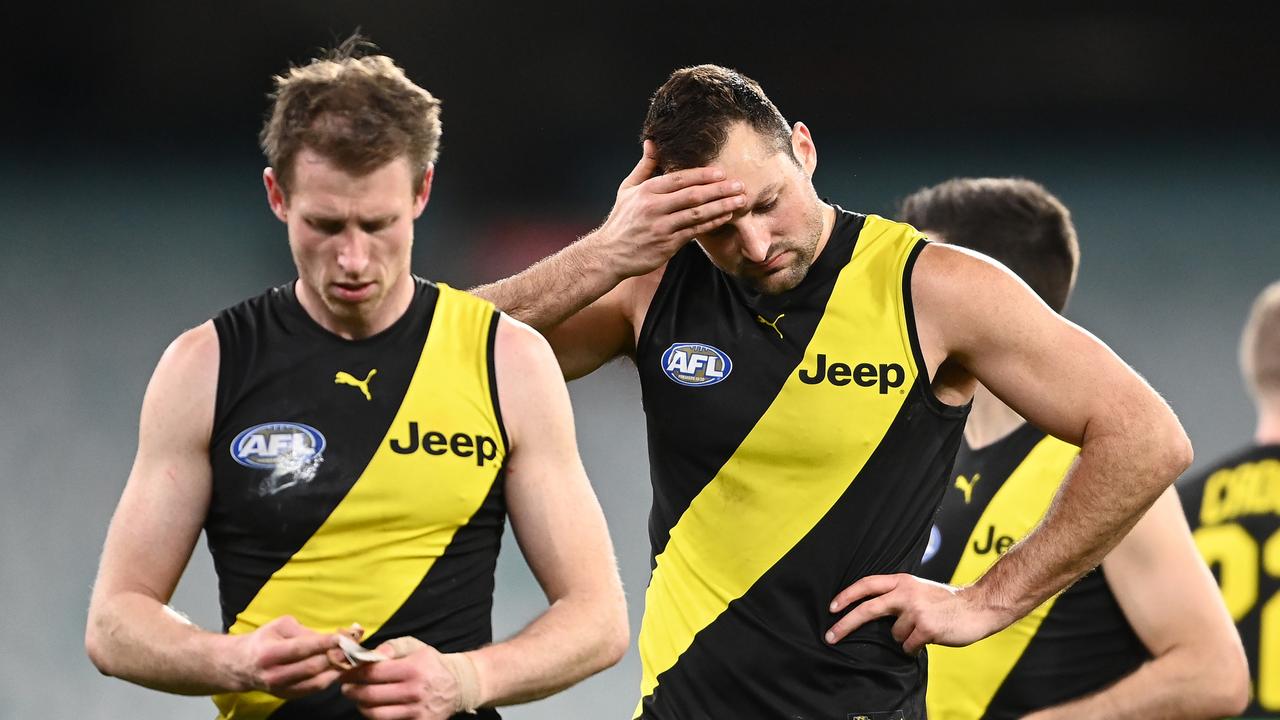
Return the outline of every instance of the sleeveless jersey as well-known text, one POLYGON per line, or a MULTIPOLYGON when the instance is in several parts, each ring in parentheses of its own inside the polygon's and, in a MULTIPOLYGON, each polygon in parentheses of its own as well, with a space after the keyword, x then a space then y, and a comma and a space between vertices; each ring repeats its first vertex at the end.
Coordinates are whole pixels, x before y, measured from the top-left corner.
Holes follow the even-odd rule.
POLYGON ((638 718, 914 718, 923 716, 925 658, 906 655, 890 634, 891 618, 872 622, 833 647, 822 639, 837 618, 828 605, 839 591, 866 575, 916 570, 954 457, 967 409, 946 407, 933 396, 915 331, 909 282, 913 265, 926 240, 910 226, 838 210, 828 243, 798 287, 774 297, 756 294, 713 266, 696 243, 684 248, 669 262, 642 327, 636 355, 646 414, 654 498, 650 521, 653 569, 638 643, 644 672, 638 718))
POLYGON ((1250 703, 1243 716, 1251 718, 1280 718, 1280 445, 1265 445, 1243 449, 1201 473, 1186 478, 1177 486, 1198 547, 1218 581, 1228 610, 1235 620, 1248 658, 1252 684, 1250 703))
MULTIPOLYGON (((494 573, 505 516, 502 475, 507 446, 495 389, 493 347, 499 316, 488 302, 414 277, 414 297, 408 310, 390 328, 372 337, 348 341, 327 332, 306 314, 289 283, 227 310, 215 318, 221 358, 211 447, 213 490, 205 528, 218 579, 224 630, 234 635, 250 632, 285 613, 317 632, 332 632, 358 621, 366 630, 364 642, 369 648, 395 636, 414 636, 444 652, 469 650, 489 642, 494 573)), ((361 718, 335 684, 326 691, 287 702, 261 691, 220 695, 213 698, 224 719, 361 718)))
MULTIPOLYGON (((1151 656, 1127 621, 1099 568, 1000 632, 964 648, 931 646, 927 700, 930 720, 966 720, 1015 718, 1100 690, 1136 669, 1151 656)), ((1009 547, 1030 532, 1040 520, 1080 450, 1025 423, 1009 435, 976 451, 963 444, 925 553, 921 576, 940 582, 961 585, 976 581, 1009 547)))

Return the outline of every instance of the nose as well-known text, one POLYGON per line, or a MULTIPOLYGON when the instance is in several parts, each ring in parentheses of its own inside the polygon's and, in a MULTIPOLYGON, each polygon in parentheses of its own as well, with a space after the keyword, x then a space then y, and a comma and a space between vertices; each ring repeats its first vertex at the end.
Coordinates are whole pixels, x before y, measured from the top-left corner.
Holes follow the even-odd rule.
POLYGON ((369 264, 370 237, 358 228, 348 230, 341 239, 338 251, 338 267, 346 274, 354 276, 360 276, 369 264))
POLYGON ((756 219, 751 217, 745 217, 738 225, 740 253, 748 260, 755 263, 762 263, 767 259, 771 243, 770 233, 764 225, 756 219))

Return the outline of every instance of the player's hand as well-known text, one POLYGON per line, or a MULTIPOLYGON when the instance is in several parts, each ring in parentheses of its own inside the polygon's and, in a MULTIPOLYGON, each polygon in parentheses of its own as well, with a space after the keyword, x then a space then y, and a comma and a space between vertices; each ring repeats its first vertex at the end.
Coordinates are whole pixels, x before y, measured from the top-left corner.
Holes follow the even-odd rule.
POLYGON ((654 142, 645 140, 641 160, 619 187, 614 205, 603 225, 585 239, 599 248, 605 262, 622 278, 643 275, 661 266, 691 239, 728 222, 734 213, 746 204, 740 181, 726 179, 722 169, 707 167, 682 170, 654 177, 658 167, 654 142))
POLYGON ((927 643, 961 647, 975 642, 1004 627, 994 613, 974 601, 972 588, 960 588, 926 580, 907 574, 870 576, 860 579, 837 595, 830 607, 832 613, 840 613, 855 603, 863 601, 834 624, 826 634, 825 640, 833 645, 867 622, 881 617, 892 616, 897 618, 892 628, 892 636, 902 644, 905 652, 915 654, 927 643))
POLYGON ((464 709, 463 690, 458 678, 443 655, 434 648, 412 637, 400 637, 388 641, 377 647, 375 651, 386 656, 388 660, 359 666, 343 675, 342 693, 356 704, 362 715, 375 720, 444 720, 464 709))
POLYGON ((292 616, 282 616, 267 623, 251 633, 237 637, 240 652, 239 665, 241 672, 247 675, 246 685, 251 689, 261 690, 282 698, 296 698, 325 689, 339 678, 339 672, 331 667, 327 652, 338 645, 336 635, 318 633, 304 627, 292 616))

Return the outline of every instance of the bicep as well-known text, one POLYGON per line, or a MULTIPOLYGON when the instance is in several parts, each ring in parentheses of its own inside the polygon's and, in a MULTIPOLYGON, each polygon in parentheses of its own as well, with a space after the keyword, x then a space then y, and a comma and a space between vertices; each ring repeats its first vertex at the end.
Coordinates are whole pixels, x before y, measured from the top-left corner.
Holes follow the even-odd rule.
POLYGON ((108 531, 94 593, 95 601, 118 592, 139 592, 167 602, 191 554, 207 510, 211 488, 211 471, 207 452, 217 376, 217 338, 210 323, 185 334, 168 349, 158 365, 145 395, 139 426, 138 448, 134 463, 108 531))
POLYGON ((1235 643, 1235 629, 1226 611, 1213 578, 1196 549, 1175 491, 1169 488, 1102 563, 1107 582, 1134 631, 1152 654, 1158 656, 1175 647, 1197 647, 1209 657, 1208 649, 1223 643, 1235 643))
POLYGON ((618 588, 617 572, 603 514, 589 483, 578 453, 568 392, 543 341, 505 318, 498 337, 498 394, 512 447, 507 466, 506 495, 513 530, 529 565, 551 602, 574 591, 596 592, 618 588))
POLYGON ((939 347, 934 353, 949 362, 956 362, 1016 412, 1056 437, 1080 446, 1092 423, 1120 421, 1161 407, 1159 399, 1143 380, 1100 340, 1047 307, 1023 282, 1006 269, 977 254, 952 247, 930 246, 920 259, 913 286, 926 319, 925 325, 939 347))
POLYGON ((564 379, 573 380, 589 374, 613 359, 633 353, 642 312, 637 311, 639 301, 644 300, 645 307, 662 269, 650 275, 626 279, 603 296, 556 326, 544 330, 543 334, 550 345, 560 366, 564 379))

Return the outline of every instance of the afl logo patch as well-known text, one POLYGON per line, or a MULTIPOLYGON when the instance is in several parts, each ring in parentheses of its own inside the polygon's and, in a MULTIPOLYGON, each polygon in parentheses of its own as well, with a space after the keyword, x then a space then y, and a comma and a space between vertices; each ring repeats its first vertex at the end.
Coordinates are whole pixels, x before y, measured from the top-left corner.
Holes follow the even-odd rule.
POLYGON ((714 385, 726 379, 732 371, 733 363, 727 354, 713 346, 700 343, 674 343, 663 353, 661 361, 662 370, 670 379, 679 384, 694 387, 714 385))
POLYGON ((309 459, 319 456, 324 450, 326 439, 317 429, 305 424, 286 422, 272 422, 258 425, 241 431, 231 443, 230 450, 233 459, 240 464, 251 468, 274 469, 281 467, 295 467, 309 459))
POLYGON ((942 539, 940 531, 936 524, 931 527, 930 534, 927 545, 922 556, 922 563, 926 563, 932 559, 937 553, 940 548, 942 539))

